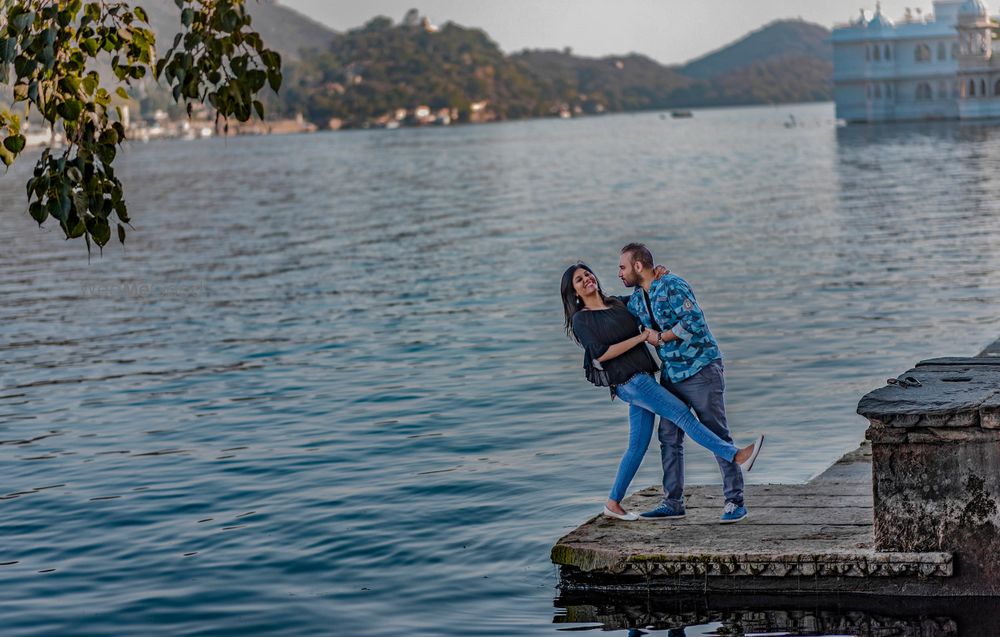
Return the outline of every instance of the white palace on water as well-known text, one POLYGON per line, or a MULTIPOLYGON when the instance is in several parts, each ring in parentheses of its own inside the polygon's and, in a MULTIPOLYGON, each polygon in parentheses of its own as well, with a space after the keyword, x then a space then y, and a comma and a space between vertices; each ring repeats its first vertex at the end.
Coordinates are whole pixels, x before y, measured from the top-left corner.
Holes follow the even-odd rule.
POLYGON ((1000 41, 994 50, 993 28, 996 24, 990 17, 988 8, 982 0, 938 0, 933 3, 933 16, 909 10, 897 23, 887 19, 878 5, 873 15, 862 11, 859 18, 833 29, 831 37, 834 55, 834 95, 837 117, 850 122, 875 122, 908 120, 1000 118, 1000 41))

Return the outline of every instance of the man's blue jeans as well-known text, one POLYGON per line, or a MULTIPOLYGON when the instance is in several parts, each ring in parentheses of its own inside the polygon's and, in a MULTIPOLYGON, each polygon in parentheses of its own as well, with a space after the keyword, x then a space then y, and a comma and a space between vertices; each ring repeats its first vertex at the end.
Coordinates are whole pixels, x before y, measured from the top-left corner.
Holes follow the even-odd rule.
MULTIPOLYGON (((728 444, 733 442, 727 423, 724 399, 725 382, 723 362, 716 359, 692 377, 676 383, 671 382, 665 375, 661 375, 660 384, 691 408, 703 425, 728 444)), ((669 418, 661 418, 658 433, 663 471, 663 483, 664 501, 676 510, 683 510, 684 468, 684 457, 683 444, 685 431, 669 418)), ((744 482, 741 468, 730 459, 716 456, 722 474, 725 500, 741 506, 744 504, 744 482)))
POLYGON ((620 502, 639 467, 650 442, 655 422, 655 415, 661 415, 661 424, 665 418, 696 442, 718 456, 731 462, 738 450, 732 443, 723 440, 695 418, 685 403, 658 384, 651 374, 639 373, 626 383, 618 385, 615 390, 616 396, 629 405, 630 436, 629 446, 620 463, 617 475, 609 497, 616 502, 620 502))

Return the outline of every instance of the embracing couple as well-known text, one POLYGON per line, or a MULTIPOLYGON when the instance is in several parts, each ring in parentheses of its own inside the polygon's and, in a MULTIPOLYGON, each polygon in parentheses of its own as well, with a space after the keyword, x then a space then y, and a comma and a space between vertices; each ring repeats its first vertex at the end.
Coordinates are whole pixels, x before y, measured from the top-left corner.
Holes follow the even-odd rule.
POLYGON ((743 472, 751 469, 764 441, 761 434, 753 444, 740 448, 733 445, 726 419, 724 399, 724 371, 721 353, 688 283, 654 263, 651 253, 642 243, 631 243, 622 248, 618 274, 624 284, 635 289, 629 298, 605 295, 593 270, 581 262, 569 267, 562 277, 561 288, 567 333, 584 349, 585 377, 596 386, 609 387, 611 394, 629 405, 629 445, 622 458, 603 515, 624 521, 677 519, 685 517, 683 451, 684 434, 715 455, 723 477, 725 504, 719 522, 732 524, 748 517, 743 495, 743 472), (655 415, 660 415, 659 436, 663 474, 663 501, 655 508, 640 514, 625 511, 620 504, 647 450, 654 428, 655 415), (654 377, 658 367, 646 344, 653 345, 660 360, 661 375, 659 384, 654 377))

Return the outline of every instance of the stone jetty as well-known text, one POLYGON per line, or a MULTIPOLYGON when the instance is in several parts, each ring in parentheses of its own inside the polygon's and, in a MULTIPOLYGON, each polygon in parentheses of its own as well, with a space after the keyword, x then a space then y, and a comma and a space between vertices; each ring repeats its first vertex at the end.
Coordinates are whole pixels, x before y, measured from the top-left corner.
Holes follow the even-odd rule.
MULTIPOLYGON (((582 592, 668 591, 787 594, 824 593, 936 597, 967 596, 1000 596, 1000 340, 975 357, 927 359, 899 376, 900 382, 871 391, 859 402, 858 413, 871 422, 863 444, 805 485, 747 485, 747 500, 752 503, 751 517, 736 525, 719 525, 717 517, 724 501, 717 486, 687 488, 685 520, 624 523, 596 516, 559 540, 551 550, 552 561, 560 567, 562 590, 582 592)), ((652 508, 661 495, 655 486, 630 496, 623 504, 632 511, 652 508)))

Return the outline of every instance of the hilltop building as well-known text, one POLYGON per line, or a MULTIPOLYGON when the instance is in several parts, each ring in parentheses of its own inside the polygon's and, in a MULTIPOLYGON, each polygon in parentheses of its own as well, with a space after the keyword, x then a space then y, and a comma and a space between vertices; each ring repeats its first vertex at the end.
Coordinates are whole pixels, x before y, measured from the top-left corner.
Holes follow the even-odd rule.
POLYGON ((837 117, 850 122, 876 122, 935 119, 972 119, 1000 117, 1000 41, 995 52, 992 29, 995 25, 983 0, 935 0, 933 16, 909 10, 898 23, 886 18, 879 4, 871 15, 862 10, 860 17, 833 29, 831 37, 834 53, 834 95, 837 117))

